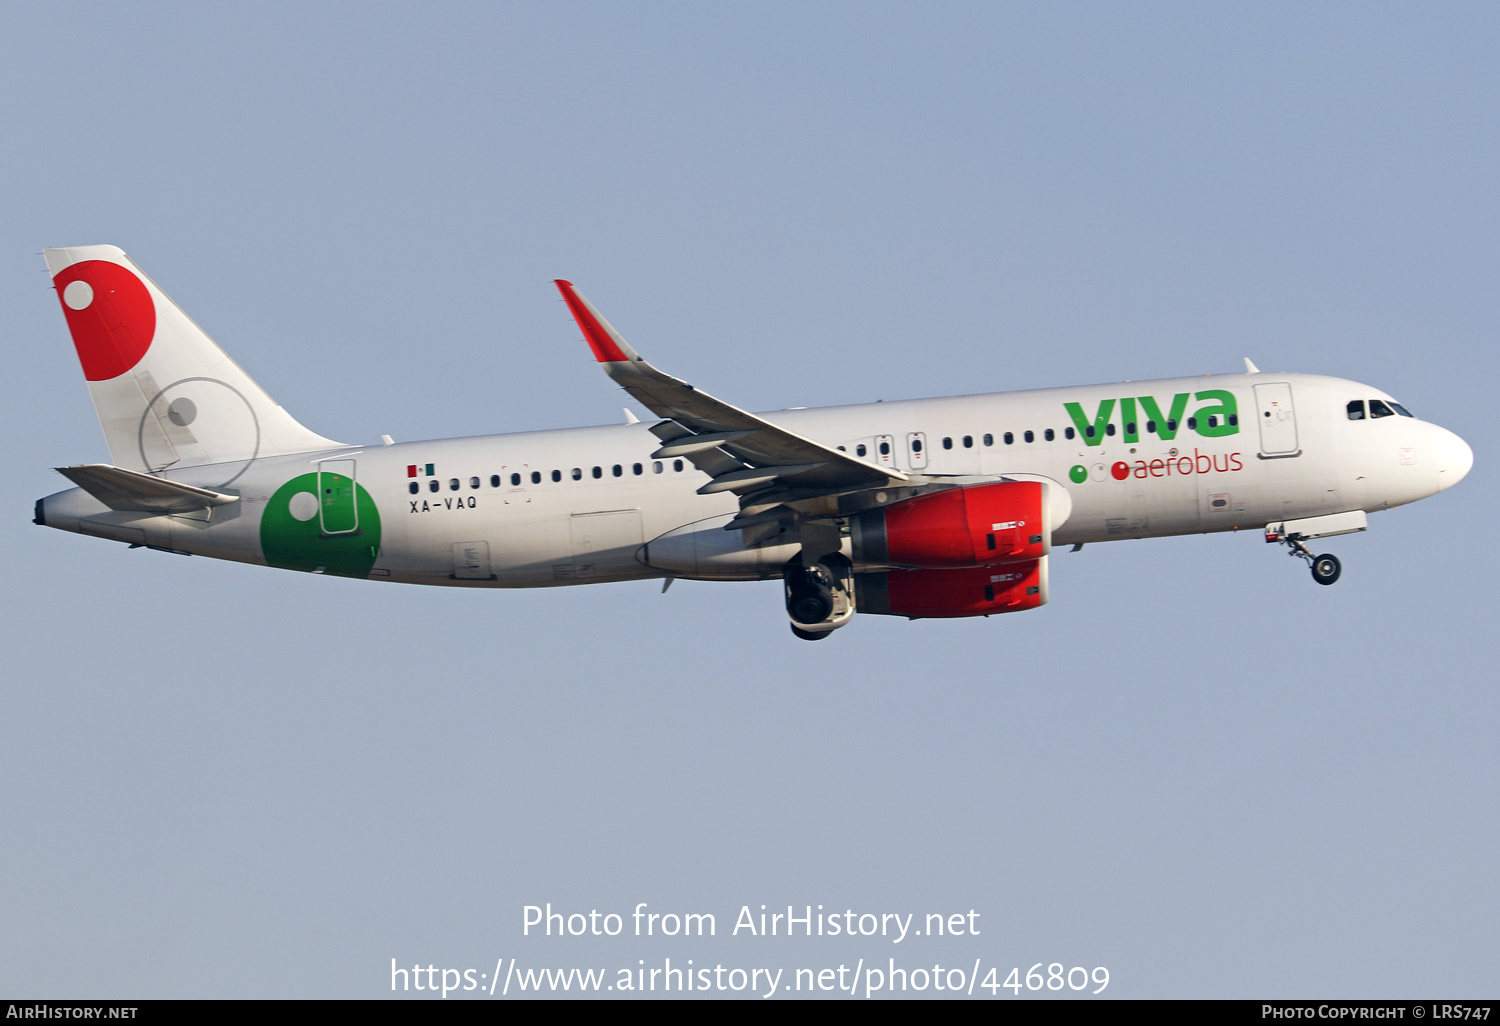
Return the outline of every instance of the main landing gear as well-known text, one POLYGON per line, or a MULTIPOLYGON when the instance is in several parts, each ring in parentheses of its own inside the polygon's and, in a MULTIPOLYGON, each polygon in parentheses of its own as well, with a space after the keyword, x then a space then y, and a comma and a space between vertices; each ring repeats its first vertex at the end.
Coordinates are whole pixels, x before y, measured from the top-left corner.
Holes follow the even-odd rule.
POLYGON ((785 565, 783 571, 787 611, 794 636, 805 641, 822 640, 851 619, 855 611, 852 566, 848 558, 837 552, 832 552, 811 563, 805 563, 800 553, 785 565))

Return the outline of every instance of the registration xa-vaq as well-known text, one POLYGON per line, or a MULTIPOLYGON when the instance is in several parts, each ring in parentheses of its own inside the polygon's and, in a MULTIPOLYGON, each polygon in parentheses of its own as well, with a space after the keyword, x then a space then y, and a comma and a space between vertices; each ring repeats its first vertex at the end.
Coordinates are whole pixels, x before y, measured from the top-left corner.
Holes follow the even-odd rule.
POLYGON ((1307 562, 1320 585, 1338 580, 1339 560, 1308 548, 1312 539, 1365 530, 1368 515, 1433 495, 1457 483, 1472 466, 1472 451, 1458 435, 1417 417, 1381 389, 1334 377, 1260 372, 1248 359, 1244 373, 759 413, 746 412, 652 366, 565 280, 556 285, 601 367, 654 419, 620 425, 354 446, 318 435, 285 411, 117 247, 91 246, 46 250, 47 266, 107 440, 111 462, 58 467, 75 486, 37 501, 35 523, 150 550, 207 556, 315 574, 466 588, 554 587, 652 578, 727 581, 781 580, 792 631, 799 639, 822 639, 860 612, 927 618, 988 616, 1032 609, 1049 600, 1048 563, 1054 547, 1136 538, 1255 529, 1307 562))

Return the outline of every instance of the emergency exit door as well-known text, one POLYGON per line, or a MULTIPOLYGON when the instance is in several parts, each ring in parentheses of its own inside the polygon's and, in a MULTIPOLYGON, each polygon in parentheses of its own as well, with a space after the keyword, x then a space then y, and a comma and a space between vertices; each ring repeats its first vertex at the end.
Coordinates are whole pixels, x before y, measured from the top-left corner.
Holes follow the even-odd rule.
POLYGON ((906 435, 907 455, 907 467, 912 470, 921 470, 926 468, 928 455, 927 453, 926 436, 924 432, 911 432, 906 435))
POLYGON ((1254 385, 1257 404, 1260 439, 1260 456, 1265 459, 1300 456, 1297 427, 1292 398, 1292 391, 1289 383, 1266 383, 1254 385))

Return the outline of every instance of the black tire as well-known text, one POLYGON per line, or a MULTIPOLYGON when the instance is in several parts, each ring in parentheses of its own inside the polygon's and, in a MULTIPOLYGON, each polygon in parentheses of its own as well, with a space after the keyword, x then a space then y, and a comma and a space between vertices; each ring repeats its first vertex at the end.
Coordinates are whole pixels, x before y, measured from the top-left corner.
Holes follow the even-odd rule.
POLYGON ((788 607, 789 614, 796 620, 803 623, 817 624, 832 617, 834 607, 832 595, 825 590, 802 592, 794 596, 788 607))
POLYGON ((1341 574, 1341 564, 1337 557, 1330 554, 1323 554, 1315 557, 1311 567, 1311 572, 1314 580, 1321 585, 1331 585, 1337 581, 1341 574))
POLYGON ((827 637, 832 633, 831 631, 821 632, 809 632, 801 629, 794 624, 791 627, 792 632, 797 638, 807 641, 816 641, 821 640, 827 637))

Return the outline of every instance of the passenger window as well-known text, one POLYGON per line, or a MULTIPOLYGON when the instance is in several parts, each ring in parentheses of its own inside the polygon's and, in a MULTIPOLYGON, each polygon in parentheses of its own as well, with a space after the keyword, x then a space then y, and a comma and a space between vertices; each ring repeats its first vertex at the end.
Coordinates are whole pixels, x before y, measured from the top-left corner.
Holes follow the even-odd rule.
POLYGON ((882 441, 879 445, 879 451, 881 456, 890 456, 890 443, 882 441))
POLYGON ((1406 417, 1414 417, 1403 406, 1391 401, 1390 406, 1395 410, 1398 415, 1406 417))
POLYGON ((511 473, 510 480, 512 486, 520 486, 522 479, 520 473, 511 473))
POLYGON ((1014 444, 1014 434, 1011 432, 1006 432, 1003 437, 1003 441, 1007 446, 1014 444))
POLYGON ((562 478, 561 471, 554 469, 551 473, 551 480, 555 483, 560 482, 562 478))
POLYGON ((470 478, 470 485, 471 489, 478 489, 481 483, 479 478, 476 476, 470 478))
POLYGON ((449 484, 450 490, 458 491, 461 486, 459 479, 451 479, 449 484))
POLYGON ((1065 428, 1065 439, 1071 440, 1075 438, 1076 431, 1071 427, 1065 428))
POLYGON ((1192 430, 1196 430, 1197 426, 1197 421, 1196 417, 1190 417, 1187 421, 1187 425, 1188 429, 1192 430))
POLYGON ((1055 434, 1054 430, 1049 428, 1044 430, 1044 439, 1049 442, 1055 440, 1055 434))
POLYGON ((418 494, 420 489, 418 482, 412 481, 409 485, 409 492, 412 494, 418 494))
POLYGON ((537 484, 541 483, 541 472, 532 471, 530 476, 532 484, 537 484))
POLYGON ((1169 418, 1167 425, 1169 431, 1176 432, 1178 423, 1175 419, 1169 418))
POLYGON ((982 440, 984 447, 992 447, 994 443, 994 436, 988 433, 983 436, 982 440))
MULTIPOLYGON (((912 452, 918 454, 923 451, 923 444, 922 439, 918 438, 912 440, 911 445, 912 452)), ((951 445, 951 438, 950 441, 950 447, 951 445)))
POLYGON ((1024 440, 1028 443, 1034 442, 1034 432, 1030 430, 1024 431, 1024 440))
POLYGON ((638 476, 643 473, 643 465, 640 463, 634 463, 633 466, 633 474, 638 476))
POLYGON ((592 474, 593 478, 598 479, 602 478, 602 469, 599 465, 592 468, 592 474))
POLYGON ((943 448, 950 451, 953 447, 953 441, 951 437, 944 437, 942 441, 943 448))
POLYGON ((623 470, 621 465, 615 464, 612 469, 613 476, 618 477, 622 476, 623 470))
POLYGON ((1087 438, 1091 438, 1095 437, 1097 430, 1095 426, 1091 425, 1085 428, 1085 434, 1087 438))
POLYGON ((652 465, 654 474, 662 474, 664 467, 662 461, 654 461, 652 465))
POLYGON ((856 445, 856 455, 860 457, 865 457, 867 454, 867 447, 863 444, 856 445))
POLYGON ((1355 400, 1348 403, 1346 407, 1348 419, 1356 421, 1365 419, 1365 406, 1363 400, 1355 400))
POLYGON ((1394 415, 1393 411, 1381 400, 1371 400, 1369 403, 1369 413, 1371 419, 1375 419, 1382 418, 1394 415))
POLYGON ((1135 435, 1137 425, 1133 422, 1125 424, 1125 431, 1127 435, 1135 435))
POLYGON ((1156 433, 1157 429, 1157 423, 1153 420, 1149 420, 1146 424, 1146 429, 1147 433, 1156 433))
POLYGON ((1217 427, 1217 418, 1215 415, 1211 415, 1208 419, 1208 427, 1213 428, 1217 427))
POLYGON ((429 490, 432 492, 438 492, 440 489, 440 482, 436 479, 429 480, 429 490))
POLYGON ((675 472, 681 472, 684 468, 684 464, 681 458, 673 461, 673 468, 675 472))
POLYGON ((498 488, 501 484, 501 479, 499 475, 492 475, 490 478, 490 486, 498 488))
POLYGON ((1230 414, 1227 419, 1229 426, 1238 426, 1238 421, 1237 414, 1230 414))
POLYGON ((582 468, 572 468, 571 475, 572 479, 576 481, 582 479, 582 468))
POLYGON ((963 447, 967 449, 973 447, 973 437, 968 435, 967 435, 962 438, 963 447))

